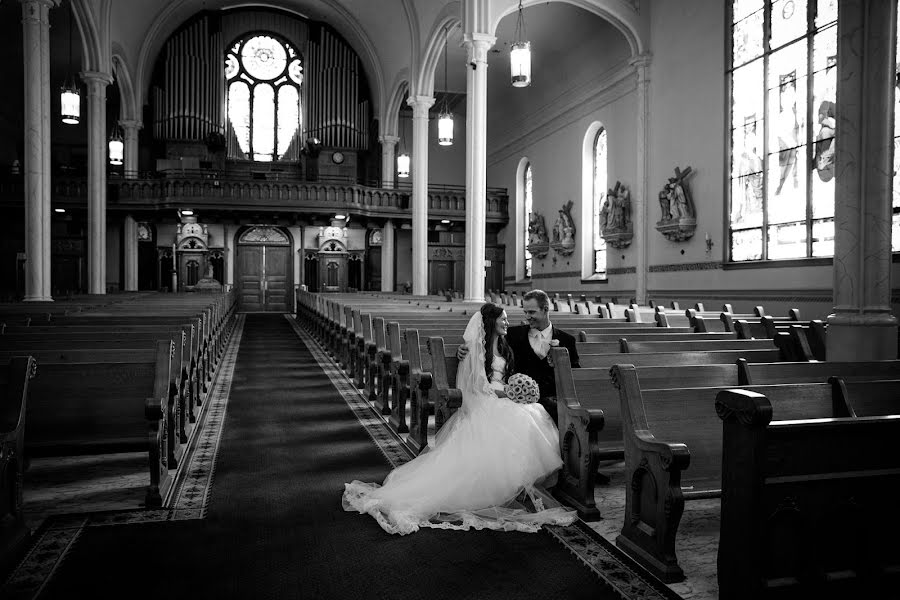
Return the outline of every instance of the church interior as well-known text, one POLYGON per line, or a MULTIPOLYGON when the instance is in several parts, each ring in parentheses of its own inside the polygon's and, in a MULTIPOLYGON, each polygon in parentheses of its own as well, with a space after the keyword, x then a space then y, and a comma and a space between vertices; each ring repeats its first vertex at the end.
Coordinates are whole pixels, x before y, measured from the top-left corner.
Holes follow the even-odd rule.
POLYGON ((1 598, 574 598, 644 600, 900 598, 899 454, 889 445, 900 433, 899 287, 893 287, 900 249, 900 72, 897 0, 60 0, 0 0, 0 76, 11 85, 0 102, 0 593, 1 598), (486 302, 500 306, 510 325, 534 329, 534 310, 547 310, 552 328, 573 335, 577 352, 549 339, 535 356, 547 364, 549 394, 561 465, 554 477, 507 500, 527 514, 560 508, 578 517, 570 524, 545 525, 533 533, 447 526, 396 536, 342 505, 343 485, 353 480, 381 482, 391 471, 431 453, 465 412, 465 386, 456 377, 470 343, 466 325, 486 302))

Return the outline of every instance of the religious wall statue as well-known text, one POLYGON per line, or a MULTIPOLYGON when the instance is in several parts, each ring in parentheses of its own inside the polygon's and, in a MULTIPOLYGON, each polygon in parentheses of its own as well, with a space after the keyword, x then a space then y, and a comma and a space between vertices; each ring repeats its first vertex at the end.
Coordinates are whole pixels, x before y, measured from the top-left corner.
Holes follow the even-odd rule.
POLYGON ((543 215, 533 210, 529 215, 528 236, 528 241, 527 250, 536 258, 545 258, 549 250, 549 237, 547 232, 543 215))
POLYGON ((609 246, 620 249, 630 246, 633 236, 633 225, 631 213, 630 190, 618 180, 614 188, 608 190, 607 197, 601 208, 599 216, 599 224, 601 235, 609 246))
POLYGON ((575 246, 575 237, 576 229, 571 214, 571 210, 573 203, 570 199, 559 211, 559 215, 554 225, 553 237, 553 241, 551 245, 556 252, 564 256, 569 256, 574 252, 575 246))
POLYGON ((656 229, 671 241, 683 241, 692 237, 696 229, 696 209, 686 179, 692 172, 692 167, 688 166, 683 172, 677 166, 674 170, 675 176, 668 178, 658 196, 662 218, 656 223, 656 229))

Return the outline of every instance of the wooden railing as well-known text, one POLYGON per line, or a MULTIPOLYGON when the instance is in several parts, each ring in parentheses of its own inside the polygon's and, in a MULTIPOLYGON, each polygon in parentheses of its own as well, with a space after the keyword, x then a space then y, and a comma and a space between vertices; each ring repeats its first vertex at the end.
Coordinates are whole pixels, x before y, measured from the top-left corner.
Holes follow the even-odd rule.
MULTIPOLYGON (((222 208, 281 211, 342 211, 366 216, 409 217, 411 205, 411 188, 402 184, 394 188, 375 187, 347 181, 305 181, 288 179, 268 180, 217 177, 203 172, 179 172, 178 176, 125 179, 109 178, 106 204, 110 207, 159 208, 222 208)), ((428 209, 430 218, 465 220, 465 189, 460 186, 434 185, 428 189, 428 209)), ((86 205, 88 181, 83 178, 53 178, 53 206, 86 205)), ((505 189, 489 188, 487 192, 487 222, 508 223, 508 197, 505 189)), ((0 180, 0 205, 14 205, 24 200, 24 186, 21 179, 0 180)))

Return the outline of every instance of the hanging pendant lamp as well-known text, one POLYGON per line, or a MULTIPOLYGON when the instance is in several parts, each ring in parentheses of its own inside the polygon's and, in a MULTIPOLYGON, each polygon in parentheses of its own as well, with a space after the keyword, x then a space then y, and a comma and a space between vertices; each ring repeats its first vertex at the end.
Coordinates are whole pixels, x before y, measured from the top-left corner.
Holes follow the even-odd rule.
POLYGON ((61 119, 64 124, 78 124, 80 121, 80 108, 81 102, 79 90, 75 83, 75 79, 71 75, 72 70, 71 66, 72 52, 72 9, 70 2, 69 15, 69 63, 67 75, 60 93, 61 119))
POLYGON ((397 174, 399 178, 408 178, 410 171, 410 156, 405 150, 402 122, 401 119, 400 126, 400 145, 399 154, 397 158, 397 174))
POLYGON ((448 90, 447 75, 448 69, 447 65, 448 55, 448 32, 447 27, 444 28, 445 36, 444 67, 444 90, 443 107, 438 120, 438 133, 439 145, 446 146, 452 145, 454 136, 453 129, 453 116, 449 110, 447 98, 448 90))
POLYGON ((511 78, 511 82, 514 87, 528 87, 531 83, 531 59, 530 42, 525 39, 526 35, 525 24, 522 4, 522 0, 519 0, 518 13, 515 37, 515 41, 511 46, 510 56, 511 78))

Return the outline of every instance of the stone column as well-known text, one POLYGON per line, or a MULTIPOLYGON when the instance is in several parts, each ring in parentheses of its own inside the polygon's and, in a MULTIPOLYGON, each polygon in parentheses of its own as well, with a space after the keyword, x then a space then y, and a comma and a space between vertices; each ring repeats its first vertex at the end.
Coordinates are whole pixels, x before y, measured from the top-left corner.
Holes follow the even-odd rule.
POLYGON ((486 227, 486 142, 487 120, 487 53, 497 39, 493 36, 476 33, 465 33, 463 43, 467 52, 466 167, 466 185, 465 300, 483 302, 484 298, 486 227))
POLYGON ((109 74, 100 72, 84 72, 80 74, 87 85, 88 173, 88 294, 105 294, 106 274, 106 252, 105 248, 106 230, 106 174, 107 152, 106 111, 106 88, 113 80, 109 74))
POLYGON ((413 109, 413 147, 411 159, 411 175, 413 180, 412 193, 412 229, 413 233, 412 252, 412 292, 415 296, 428 294, 427 263, 428 196, 428 110, 434 103, 434 98, 430 96, 416 96, 408 99, 408 103, 413 109))
POLYGON ((49 10, 55 3, 51 0, 23 0, 24 81, 24 102, 25 106, 24 139, 25 231, 25 301, 51 301, 51 272, 50 265, 51 247, 50 224, 51 209, 50 166, 50 93, 49 70, 49 10))
POLYGON ((123 130, 124 153, 124 179, 137 179, 139 170, 139 147, 138 142, 139 131, 142 127, 142 122, 134 120, 120 120, 119 123, 123 130))
POLYGON ((381 276, 381 291, 386 292, 393 292, 395 287, 395 275, 394 271, 395 259, 395 227, 393 221, 387 220, 382 230, 381 276))
POLYGON ((224 250, 224 285, 233 288, 234 282, 234 272, 235 252, 234 243, 235 227, 225 224, 224 227, 224 238, 223 242, 224 250))
POLYGON ((396 145, 399 141, 399 136, 384 135, 379 138, 382 151, 382 188, 394 188, 396 179, 396 164, 395 155, 396 145))
POLYGON ((137 224, 133 216, 129 214, 124 218, 123 235, 123 240, 124 278, 123 287, 124 291, 138 291, 138 239, 137 224))
POLYGON ((834 286, 834 313, 828 316, 827 355, 828 361, 863 361, 897 358, 897 320, 891 313, 891 239, 893 134, 896 16, 897 2, 870 2, 866 0, 839 0, 838 5, 838 40, 837 123, 835 135, 836 155, 834 286))
POLYGON ((649 172, 648 162, 649 150, 649 77, 650 55, 644 54, 634 57, 631 62, 637 76, 637 98, 636 147, 637 152, 635 185, 631 196, 634 233, 637 239, 636 250, 636 283, 635 296, 638 304, 647 304, 649 241, 653 225, 648 215, 647 193, 649 172))

